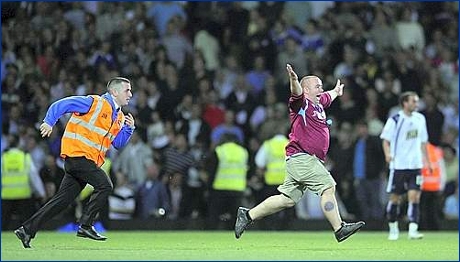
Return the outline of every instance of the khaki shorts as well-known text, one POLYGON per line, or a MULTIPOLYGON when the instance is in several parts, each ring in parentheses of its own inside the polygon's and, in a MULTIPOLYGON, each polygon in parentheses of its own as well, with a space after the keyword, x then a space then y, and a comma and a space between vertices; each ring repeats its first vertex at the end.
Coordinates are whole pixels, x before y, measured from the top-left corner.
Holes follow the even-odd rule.
POLYGON ((315 156, 306 154, 292 157, 289 158, 286 163, 286 171, 287 173, 283 184, 278 187, 278 191, 286 195, 294 201, 298 203, 307 189, 320 196, 327 188, 335 187, 336 183, 330 173, 325 167, 323 163, 315 156))

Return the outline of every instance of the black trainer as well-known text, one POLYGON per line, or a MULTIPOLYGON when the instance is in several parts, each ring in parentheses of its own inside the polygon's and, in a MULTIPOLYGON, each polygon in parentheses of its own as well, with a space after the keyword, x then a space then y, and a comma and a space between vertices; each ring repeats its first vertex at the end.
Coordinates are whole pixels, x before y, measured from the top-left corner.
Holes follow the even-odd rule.
POLYGON ((365 225, 365 222, 361 221, 358 222, 352 223, 350 223, 342 222, 342 224, 341 228, 334 233, 337 241, 340 242, 344 241, 345 240, 349 237, 355 233, 365 225))
POLYGON ((80 226, 77 232, 77 236, 80 237, 89 238, 95 240, 102 241, 104 241, 108 238, 104 236, 99 234, 94 228, 93 226, 88 228, 87 228, 80 226))
POLYGON ((244 207, 239 207, 237 213, 235 225, 234 231, 235 229, 235 236, 238 240, 240 238, 244 231, 253 221, 248 218, 248 214, 249 209, 244 207))
POLYGON ((14 231, 15 235, 20 239, 22 243, 24 248, 31 248, 30 243, 32 237, 30 236, 32 235, 27 234, 26 230, 25 230, 24 226, 22 226, 20 227, 14 231))

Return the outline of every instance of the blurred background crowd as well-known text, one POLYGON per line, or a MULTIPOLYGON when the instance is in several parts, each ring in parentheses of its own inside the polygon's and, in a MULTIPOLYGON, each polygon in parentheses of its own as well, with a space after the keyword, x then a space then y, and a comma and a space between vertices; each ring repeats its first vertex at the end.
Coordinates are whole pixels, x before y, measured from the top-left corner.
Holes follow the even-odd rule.
MULTIPOLYGON (((267 195, 262 166, 256 165, 255 156, 264 142, 276 135, 286 135, 289 129, 288 109, 289 87, 285 66, 290 63, 299 76, 314 74, 323 79, 325 90, 332 89, 338 78, 345 84, 344 94, 326 111, 331 121, 331 144, 326 165, 338 183, 337 191, 344 216, 384 221, 385 190, 387 173, 383 153, 378 150, 365 160, 374 168, 363 177, 356 177, 357 156, 356 143, 363 137, 378 137, 387 118, 399 110, 398 94, 411 90, 419 94, 421 101, 419 110, 426 116, 430 143, 443 150, 445 180, 439 192, 439 207, 435 210, 441 220, 458 216, 458 2, 129 2, 86 2, 2 2, 2 59, 1 68, 2 102, 2 152, 9 147, 9 136, 19 135, 20 147, 30 153, 39 173, 38 188, 43 187, 35 195, 37 208, 56 192, 64 172, 60 152, 60 139, 69 116, 59 119, 50 138, 42 140, 37 129, 51 103, 68 95, 104 94, 107 81, 113 76, 124 76, 132 81, 133 97, 125 111, 133 114, 136 120, 136 131, 126 148, 119 151, 110 150, 104 167, 114 182, 114 192, 109 200, 106 219, 205 219, 233 223, 232 217, 237 209, 222 210, 217 218, 209 206, 215 172, 215 160, 212 156, 217 145, 233 138, 248 151, 247 186, 241 193, 240 204, 255 205, 267 195), (363 178, 372 182, 371 195, 378 196, 376 206, 369 208, 368 197, 360 182, 363 178)), ((282 216, 301 219, 323 218, 315 195, 307 194, 300 204, 282 216)), ((92 190, 89 186, 66 214, 70 220, 78 218, 80 207, 92 190)), ((432 223, 422 224, 420 228, 439 227, 432 223)))

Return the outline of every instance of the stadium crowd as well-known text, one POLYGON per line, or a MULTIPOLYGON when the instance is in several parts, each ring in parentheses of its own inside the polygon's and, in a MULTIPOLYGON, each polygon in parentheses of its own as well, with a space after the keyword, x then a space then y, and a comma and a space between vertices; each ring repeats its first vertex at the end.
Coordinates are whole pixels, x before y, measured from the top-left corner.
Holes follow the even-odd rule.
MULTIPOLYGON (((60 98, 72 95, 103 94, 109 79, 115 76, 122 76, 132 80, 133 98, 123 111, 132 113, 136 119, 136 130, 127 147, 120 151, 110 150, 108 160, 103 166, 114 182, 114 191, 109 200, 107 213, 110 219, 157 218, 167 219, 198 218, 234 222, 230 219, 236 209, 209 219, 209 202, 216 170, 211 157, 217 146, 229 139, 235 140, 248 151, 247 186, 241 194, 243 203, 250 207, 264 198, 264 175, 254 159, 263 142, 278 134, 285 134, 289 129, 288 107, 289 81, 285 69, 287 62, 301 75, 313 74, 323 77, 325 90, 332 89, 338 77, 345 85, 344 94, 327 112, 331 122, 331 146, 326 164, 337 182, 337 192, 345 215, 366 219, 384 220, 385 189, 387 172, 382 155, 366 159, 375 170, 367 177, 355 177, 357 164, 357 142, 361 136, 378 137, 387 118, 398 110, 398 94, 409 90, 417 92, 421 99, 420 111, 426 116, 430 143, 443 149, 446 180, 439 194, 442 205, 438 211, 441 218, 454 218, 458 213, 458 2, 126 2, 16 2, 2 3, 2 58, 1 71, 2 93, 2 152, 7 149, 10 134, 19 134, 21 147, 29 152, 42 180, 45 196, 37 197, 37 207, 54 194, 64 173, 60 152, 60 140, 67 118, 60 119, 50 138, 41 140, 38 128, 49 105, 60 98), (379 195, 375 209, 366 208, 368 198, 364 196, 361 179, 373 180, 372 194, 379 195)), ((308 194, 292 215, 301 219, 320 218, 320 208, 313 205, 308 194)), ((69 210, 70 219, 79 218, 78 200, 69 210)), ((80 201, 85 201, 91 190, 89 186, 80 197, 80 201)))

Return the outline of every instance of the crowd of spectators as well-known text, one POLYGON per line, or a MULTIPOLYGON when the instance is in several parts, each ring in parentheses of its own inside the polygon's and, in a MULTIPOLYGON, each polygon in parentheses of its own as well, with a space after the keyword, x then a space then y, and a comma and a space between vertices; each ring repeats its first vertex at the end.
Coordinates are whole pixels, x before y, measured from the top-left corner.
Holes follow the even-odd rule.
MULTIPOLYGON (((48 198, 54 193, 63 174, 60 152, 60 140, 67 118, 61 118, 49 139, 41 139, 37 130, 49 105, 62 97, 73 95, 102 94, 109 78, 121 75, 132 80, 133 98, 125 111, 133 114, 136 120, 136 134, 125 149, 109 151, 109 175, 113 178, 115 189, 110 201, 110 218, 115 219, 161 217, 168 219, 206 217, 207 198, 206 157, 225 133, 233 133, 250 153, 246 202, 254 203, 261 182, 254 179, 254 156, 263 141, 271 137, 278 126, 289 126, 287 106, 289 87, 284 65, 289 62, 300 75, 314 74, 323 78, 326 91, 332 88, 339 77, 345 85, 344 94, 327 112, 332 121, 330 156, 326 162, 338 184, 338 194, 349 214, 359 217, 363 215, 355 193, 352 156, 358 133, 354 131, 358 123, 366 122, 370 135, 378 136, 388 116, 398 109, 398 94, 409 90, 416 91, 421 99, 421 110, 427 118, 430 142, 446 150, 451 196, 458 190, 458 2, 452 2, 132 2, 86 2, 2 2, 2 55, 1 72, 2 94, 2 152, 6 147, 8 134, 20 134, 22 146, 30 152, 45 184, 48 198)), ((314 217, 313 213, 300 208, 297 213, 298 218, 314 217)), ((378 175, 383 186, 386 180, 386 171, 383 167, 378 175)), ((386 193, 381 192, 382 204, 386 193)), ((384 158, 374 160, 384 163, 384 158)))

